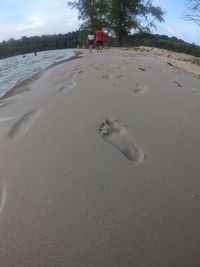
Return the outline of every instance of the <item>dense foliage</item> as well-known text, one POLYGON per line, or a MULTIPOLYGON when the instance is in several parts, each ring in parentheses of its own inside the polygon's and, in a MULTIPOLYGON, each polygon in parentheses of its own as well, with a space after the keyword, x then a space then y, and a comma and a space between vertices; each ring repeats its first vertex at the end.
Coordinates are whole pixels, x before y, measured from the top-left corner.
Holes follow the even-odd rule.
POLYGON ((82 44, 83 42, 83 36, 85 36, 84 32, 80 31, 75 31, 77 32, 66 33, 68 34, 48 35, 44 35, 40 37, 38 36, 28 37, 24 36, 20 39, 18 40, 11 39, 7 41, 3 41, 0 45, 0 58, 3 58, 11 56, 33 52, 49 50, 57 49, 72 48, 77 47, 78 44, 82 44))
POLYGON ((130 34, 131 30, 144 31, 150 32, 150 28, 155 27, 154 21, 157 20, 160 22, 164 21, 163 17, 165 13, 161 9, 160 7, 156 7, 152 5, 152 0, 77 0, 73 1, 68 1, 69 6, 78 10, 79 14, 79 18, 83 20, 82 27, 84 29, 91 30, 94 32, 98 27, 102 27, 116 39, 119 46, 122 46, 126 37, 130 34))
MULTIPOLYGON (((0 58, 4 58, 17 55, 21 55, 32 52, 48 50, 59 49, 83 47, 87 47, 87 36, 88 32, 82 31, 77 31, 66 34, 50 35, 27 37, 23 37, 19 40, 9 39, 11 40, 0 42, 0 58)), ((187 43, 175 37, 170 38, 165 35, 155 35, 147 33, 140 33, 128 36, 125 41, 125 46, 129 47, 142 45, 166 49, 172 51, 185 53, 200 57, 200 46, 195 45, 187 43)), ((105 45, 111 47, 116 46, 117 42, 115 38, 109 37, 107 34, 105 45)))
POLYGON ((172 51, 176 52, 189 54, 195 56, 200 57, 200 46, 193 44, 187 43, 182 40, 175 37, 169 37, 165 35, 152 34, 144 33, 140 33, 142 34, 137 34, 130 36, 127 40, 127 45, 132 46, 142 46, 140 45, 146 46, 155 47, 172 51))

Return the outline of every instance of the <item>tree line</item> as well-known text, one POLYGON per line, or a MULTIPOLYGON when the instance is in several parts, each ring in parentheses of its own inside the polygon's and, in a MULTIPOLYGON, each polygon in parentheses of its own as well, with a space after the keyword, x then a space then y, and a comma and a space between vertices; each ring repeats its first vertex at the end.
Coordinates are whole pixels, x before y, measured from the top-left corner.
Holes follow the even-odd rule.
MULTIPOLYGON (((0 43, 0 59, 4 58, 17 55, 22 55, 27 53, 43 51, 48 50, 61 49, 83 47, 87 47, 87 38, 88 32, 81 30, 65 34, 52 35, 48 35, 28 37, 25 36, 18 40, 12 39, 0 43)), ((124 40, 124 46, 129 47, 144 46, 148 46, 166 49, 172 51, 185 53, 190 54, 194 56, 200 57, 200 46, 193 44, 188 43, 174 37, 169 37, 165 35, 152 34, 142 32, 144 33, 140 33, 129 35, 124 40)), ((105 44, 108 47, 114 47, 118 45, 117 39, 111 36, 106 35, 105 44)))
POLYGON ((155 29, 155 21, 164 22, 164 16, 165 12, 159 6, 155 6, 152 4, 152 0, 77 0, 73 1, 68 1, 68 5, 72 8, 78 9, 79 14, 79 18, 82 22, 81 29, 89 30, 94 32, 98 28, 103 28, 110 35, 116 38, 118 46, 124 45, 124 41, 131 32, 133 30, 140 32, 149 32, 154 27, 155 29))
POLYGON ((48 35, 28 37, 24 36, 21 39, 17 40, 13 39, 13 38, 7 41, 4 41, 0 43, 0 58, 5 58, 11 56, 12 56, 34 52, 49 50, 57 49, 72 48, 77 47, 78 44, 82 43, 82 40, 81 40, 83 33, 82 31, 76 31, 65 34, 49 35, 48 35))
POLYGON ((142 33, 138 34, 130 35, 127 39, 127 46, 147 46, 154 47, 180 53, 183 53, 191 55, 198 57, 200 57, 200 46, 193 44, 191 44, 175 37, 169 37, 165 35, 154 34, 146 33, 142 33))

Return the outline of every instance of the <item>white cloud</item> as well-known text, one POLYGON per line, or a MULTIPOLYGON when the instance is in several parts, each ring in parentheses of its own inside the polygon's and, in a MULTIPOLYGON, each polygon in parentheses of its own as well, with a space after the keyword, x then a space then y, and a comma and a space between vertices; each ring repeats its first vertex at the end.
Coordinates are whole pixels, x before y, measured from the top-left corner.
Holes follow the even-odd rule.
POLYGON ((24 35, 31 35, 29 34, 32 30, 33 33, 35 30, 39 30, 41 29, 45 26, 45 22, 42 18, 42 17, 35 14, 33 14, 23 22, 21 23, 12 24, 6 25, 0 25, 0 41, 5 40, 7 40, 12 37, 15 38, 19 38, 24 35))
POLYGON ((79 28, 79 22, 77 16, 77 12, 68 8, 66 4, 64 8, 60 3, 53 0, 47 2, 45 1, 38 5, 38 0, 35 0, 35 5, 29 5, 29 9, 26 13, 26 18, 21 19, 20 23, 10 23, 6 24, 0 23, 0 41, 7 40, 11 38, 19 39, 23 36, 31 36, 36 35, 51 34, 66 33, 75 30, 79 28))
POLYGON ((45 25, 45 21, 42 17, 42 16, 35 14, 31 15, 27 20, 27 27, 28 25, 30 29, 37 29, 43 27, 45 25))

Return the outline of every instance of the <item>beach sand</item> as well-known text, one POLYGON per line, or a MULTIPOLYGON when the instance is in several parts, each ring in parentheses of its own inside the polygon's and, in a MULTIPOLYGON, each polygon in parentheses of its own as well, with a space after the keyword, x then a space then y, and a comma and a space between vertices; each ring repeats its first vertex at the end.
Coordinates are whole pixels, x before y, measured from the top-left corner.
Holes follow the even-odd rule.
POLYGON ((39 77, 24 84, 23 93, 0 100, 0 171, 0 266, 30 267, 34 266, 105 267, 145 267, 149 266, 164 267, 191 267, 200 266, 200 84, 199 78, 200 68, 184 60, 184 55, 172 53, 167 57, 166 51, 146 48, 137 49, 105 49, 101 54, 94 51, 91 55, 86 50, 84 57, 57 65, 42 73, 39 77))

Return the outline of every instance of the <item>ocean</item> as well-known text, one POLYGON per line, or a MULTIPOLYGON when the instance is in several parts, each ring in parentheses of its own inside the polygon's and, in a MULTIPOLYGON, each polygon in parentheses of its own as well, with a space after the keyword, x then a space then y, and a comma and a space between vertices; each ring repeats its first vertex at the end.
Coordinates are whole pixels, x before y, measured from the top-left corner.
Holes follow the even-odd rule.
POLYGON ((26 80, 50 66, 61 61, 67 60, 75 55, 74 50, 70 49, 61 49, 59 50, 53 50, 38 52, 36 56, 32 53, 21 55, 16 56, 0 60, 0 98, 7 92, 17 85, 26 80))

